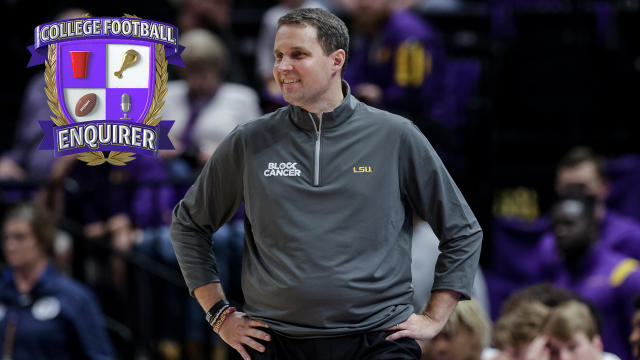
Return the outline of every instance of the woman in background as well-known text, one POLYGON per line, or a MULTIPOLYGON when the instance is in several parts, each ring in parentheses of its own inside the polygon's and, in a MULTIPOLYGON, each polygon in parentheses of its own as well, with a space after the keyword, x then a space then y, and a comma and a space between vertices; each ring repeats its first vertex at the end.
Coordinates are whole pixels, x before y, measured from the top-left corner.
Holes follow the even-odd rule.
POLYGON ((22 204, 9 211, 3 222, 2 231, 2 249, 8 267, 0 279, 0 347, 3 359, 21 360, 56 359, 113 359, 113 351, 104 326, 101 312, 94 297, 89 290, 77 282, 57 272, 50 263, 56 229, 49 216, 40 209, 30 205, 22 204))

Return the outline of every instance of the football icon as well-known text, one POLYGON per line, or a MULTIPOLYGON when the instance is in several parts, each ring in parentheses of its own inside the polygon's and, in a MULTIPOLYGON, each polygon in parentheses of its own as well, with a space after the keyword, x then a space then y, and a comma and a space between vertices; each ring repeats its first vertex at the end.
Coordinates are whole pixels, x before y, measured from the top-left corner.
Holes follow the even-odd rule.
POLYGON ((75 116, 82 117, 88 115, 95 107, 97 103, 97 95, 94 93, 88 93, 80 98, 77 102, 75 108, 75 116))

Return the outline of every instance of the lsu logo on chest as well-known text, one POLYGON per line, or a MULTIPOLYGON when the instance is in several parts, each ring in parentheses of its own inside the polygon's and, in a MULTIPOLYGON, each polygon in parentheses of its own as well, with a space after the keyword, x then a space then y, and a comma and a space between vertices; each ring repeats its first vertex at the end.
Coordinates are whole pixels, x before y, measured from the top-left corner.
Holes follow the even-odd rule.
POLYGON ((372 167, 370 166, 354 166, 353 169, 353 173, 357 174, 366 173, 372 173, 372 167))
POLYGON ((289 177, 295 176, 297 177, 301 176, 301 171, 297 167, 298 163, 294 162, 283 162, 279 163, 273 162, 269 162, 266 169, 264 171, 264 177, 276 176, 280 176, 289 177))

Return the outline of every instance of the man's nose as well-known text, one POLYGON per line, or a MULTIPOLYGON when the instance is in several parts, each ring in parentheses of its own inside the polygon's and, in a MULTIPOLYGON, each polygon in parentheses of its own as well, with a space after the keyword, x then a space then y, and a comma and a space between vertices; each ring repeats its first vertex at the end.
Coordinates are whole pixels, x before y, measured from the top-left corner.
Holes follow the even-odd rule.
POLYGON ((278 70, 291 70, 292 68, 290 60, 286 57, 285 57, 280 60, 281 61, 276 62, 275 66, 276 66, 278 70))

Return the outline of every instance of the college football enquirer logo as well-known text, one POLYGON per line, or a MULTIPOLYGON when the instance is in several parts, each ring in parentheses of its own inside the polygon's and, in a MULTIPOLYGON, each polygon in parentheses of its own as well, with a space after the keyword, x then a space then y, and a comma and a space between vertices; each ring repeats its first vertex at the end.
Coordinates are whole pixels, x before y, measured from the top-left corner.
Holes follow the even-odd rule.
POLYGON ((174 149, 167 135, 174 121, 161 119, 160 114, 167 90, 167 63, 184 66, 180 57, 183 47, 177 44, 177 28, 168 24, 142 19, 127 14, 123 17, 86 17, 52 22, 38 26, 35 30, 35 44, 29 47, 32 57, 29 66, 45 63, 46 96, 52 113, 51 120, 39 121, 45 135, 40 150, 53 150, 56 157, 81 153, 77 158, 91 165, 98 165, 107 162, 114 165, 122 165, 134 159, 134 154, 155 156, 160 149, 174 149))

